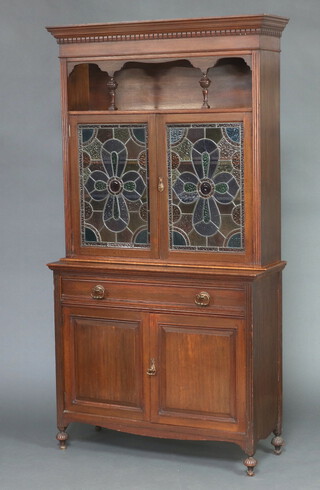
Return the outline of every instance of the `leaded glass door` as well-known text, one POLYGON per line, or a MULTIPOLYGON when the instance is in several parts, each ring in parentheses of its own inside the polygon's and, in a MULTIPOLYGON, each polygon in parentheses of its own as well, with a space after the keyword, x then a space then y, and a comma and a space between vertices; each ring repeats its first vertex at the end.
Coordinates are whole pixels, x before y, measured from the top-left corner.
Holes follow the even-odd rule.
POLYGON ((141 257, 171 261, 198 261, 244 263, 252 261, 253 248, 252 229, 252 207, 251 126, 250 115, 246 113, 215 113, 210 111, 205 113, 159 114, 71 115, 70 180, 71 198, 67 205, 67 215, 72 221, 70 228, 73 232, 69 239, 70 254, 93 256, 141 257))
POLYGON ((71 180, 74 185, 71 193, 77 197, 72 200, 72 216, 75 233, 73 239, 75 249, 81 254, 88 255, 146 256, 153 257, 157 256, 157 221, 155 215, 157 196, 150 193, 150 185, 157 178, 155 166, 151 163, 154 159, 154 119, 150 116, 91 116, 76 116, 71 118, 71 164, 73 175, 71 180))
POLYGON ((165 151, 166 169, 168 180, 168 199, 165 205, 168 219, 166 234, 166 247, 171 260, 193 260, 241 262, 249 261, 252 254, 252 240, 251 234, 252 208, 251 186, 252 178, 250 149, 251 129, 249 114, 229 114, 204 113, 191 115, 167 115, 162 122, 165 151))

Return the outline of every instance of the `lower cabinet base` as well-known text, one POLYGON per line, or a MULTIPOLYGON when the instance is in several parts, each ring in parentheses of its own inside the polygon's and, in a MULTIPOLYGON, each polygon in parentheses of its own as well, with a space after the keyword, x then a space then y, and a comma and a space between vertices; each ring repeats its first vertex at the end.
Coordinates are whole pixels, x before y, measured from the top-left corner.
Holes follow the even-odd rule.
POLYGON ((273 433, 272 443, 275 454, 280 454, 284 443, 281 434, 282 389, 281 380, 281 264, 266 271, 243 272, 241 278, 227 270, 218 272, 208 278, 201 275, 189 280, 185 273, 171 275, 158 272, 125 276, 116 270, 86 271, 64 270, 55 272, 57 400, 58 441, 61 449, 66 449, 68 437, 67 428, 70 423, 76 422, 142 436, 195 441, 218 441, 238 444, 246 455, 244 462, 248 475, 253 476, 257 462, 254 457, 257 442, 273 433))
MULTIPOLYGON (((246 468, 246 472, 247 476, 255 476, 255 468, 258 462, 254 457, 255 451, 255 444, 250 451, 250 444, 247 437, 243 435, 234 435, 229 438, 218 434, 214 436, 197 434, 184 433, 171 431, 173 432, 168 432, 165 430, 128 427, 119 426, 116 424, 109 424, 106 428, 102 425, 95 425, 95 429, 98 433, 104 428, 140 435, 163 438, 185 440, 193 440, 234 442, 244 450, 247 456, 243 463, 246 468)), ((68 425, 58 427, 59 431, 56 436, 56 438, 59 443, 59 447, 62 451, 66 449, 69 436, 67 431, 68 425)), ((276 429, 273 433, 274 437, 272 438, 271 443, 274 447, 274 455, 280 455, 285 442, 276 429)))

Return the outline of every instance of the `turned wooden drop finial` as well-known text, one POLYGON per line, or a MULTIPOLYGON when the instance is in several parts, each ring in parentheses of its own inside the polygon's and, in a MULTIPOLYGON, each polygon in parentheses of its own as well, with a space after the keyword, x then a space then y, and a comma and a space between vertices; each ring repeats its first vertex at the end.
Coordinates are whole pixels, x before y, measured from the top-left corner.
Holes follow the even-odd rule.
POLYGON ((271 443, 274 447, 274 454, 279 455, 280 455, 282 451, 282 447, 283 447, 285 443, 283 438, 279 435, 275 434, 275 438, 274 436, 271 442, 271 443))
POLYGON ((254 469, 257 464, 257 460, 252 456, 250 456, 246 458, 243 463, 247 468, 247 475, 250 476, 254 476, 254 469))
POLYGON ((111 102, 109 108, 108 106, 108 110, 117 110, 117 108, 115 104, 115 100, 116 90, 118 86, 118 83, 115 81, 114 76, 110 76, 110 78, 107 83, 107 87, 110 95, 111 97, 111 102))
POLYGON ((205 109, 210 108, 210 106, 208 102, 208 89, 211 83, 211 80, 206 76, 208 75, 204 72, 202 77, 199 82, 200 85, 202 89, 203 99, 203 103, 202 108, 205 109))
POLYGON ((57 441, 59 442, 59 446, 62 450, 66 449, 67 441, 69 437, 69 436, 64 427, 59 427, 59 431, 56 436, 57 441))

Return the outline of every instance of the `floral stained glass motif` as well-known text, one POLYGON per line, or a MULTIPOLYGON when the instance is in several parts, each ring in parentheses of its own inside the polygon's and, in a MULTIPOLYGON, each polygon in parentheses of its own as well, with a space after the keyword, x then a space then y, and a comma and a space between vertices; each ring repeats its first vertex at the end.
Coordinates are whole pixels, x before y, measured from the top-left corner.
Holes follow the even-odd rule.
POLYGON ((80 177, 81 241, 83 246, 93 246, 131 248, 150 248, 149 229, 148 169, 147 125, 128 125, 120 124, 118 125, 78 125, 78 134, 80 177))
POLYGON ((235 123, 215 123, 207 124, 167 125, 167 132, 168 171, 170 185, 169 196, 169 220, 170 250, 190 250, 228 252, 242 252, 244 248, 244 213, 243 190, 243 125, 240 121, 235 123))

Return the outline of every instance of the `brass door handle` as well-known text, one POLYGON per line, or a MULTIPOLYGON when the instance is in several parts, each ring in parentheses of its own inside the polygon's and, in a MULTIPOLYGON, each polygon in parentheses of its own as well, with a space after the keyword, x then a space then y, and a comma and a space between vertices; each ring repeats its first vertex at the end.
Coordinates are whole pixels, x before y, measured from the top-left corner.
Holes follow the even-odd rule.
POLYGON ((210 296, 208 292, 203 291, 195 295, 195 303, 200 306, 208 306, 210 302, 210 296))
POLYGON ((163 178, 159 177, 158 182, 158 190, 159 192, 163 192, 164 190, 164 185, 163 178))
POLYGON ((146 374, 150 376, 154 376, 156 375, 156 371, 155 360, 153 357, 151 360, 150 358, 150 367, 147 369, 146 374))
POLYGON ((99 300, 104 299, 105 295, 105 288, 101 285, 97 285, 93 287, 91 291, 91 298, 99 300))

